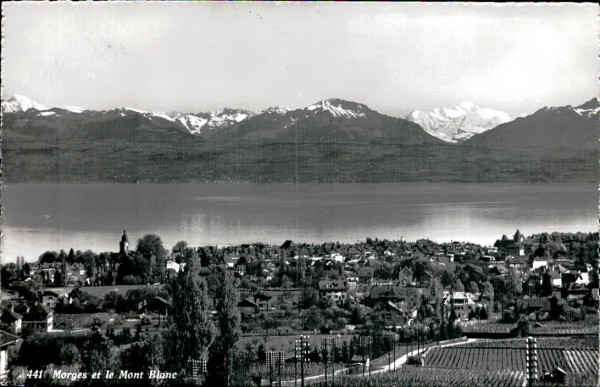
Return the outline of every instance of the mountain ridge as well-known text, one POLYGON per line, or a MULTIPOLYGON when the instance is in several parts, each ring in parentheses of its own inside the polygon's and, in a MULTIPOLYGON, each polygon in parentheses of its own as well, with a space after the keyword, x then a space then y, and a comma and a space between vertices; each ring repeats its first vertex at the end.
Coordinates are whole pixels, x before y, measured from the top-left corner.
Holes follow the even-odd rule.
MULTIPOLYGON (((19 105, 26 111, 6 112, 3 105, 3 174, 7 182, 35 181, 170 182, 201 181, 307 182, 394 182, 427 181, 472 182, 540 182, 595 181, 598 173, 597 125, 600 106, 597 99, 575 106, 551 107, 543 108, 530 115, 502 124, 459 143, 448 143, 428 133, 419 125, 411 121, 379 113, 360 103, 331 98, 296 110, 274 105, 257 113, 228 108, 202 117, 199 112, 192 116, 202 121, 192 130, 180 122, 192 118, 172 113, 150 113, 133 107, 99 111, 76 108, 55 108, 39 111, 35 107, 43 106, 21 100, 19 105), (215 117, 213 129, 206 126, 211 117, 215 117)), ((466 103, 462 108, 471 109, 474 104, 466 103)))

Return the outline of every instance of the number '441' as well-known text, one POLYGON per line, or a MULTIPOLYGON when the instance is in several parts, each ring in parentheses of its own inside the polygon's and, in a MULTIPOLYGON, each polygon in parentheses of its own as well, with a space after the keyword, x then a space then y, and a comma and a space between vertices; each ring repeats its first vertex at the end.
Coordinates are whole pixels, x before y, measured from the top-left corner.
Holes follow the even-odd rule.
POLYGON ((43 371, 41 370, 29 370, 27 374, 27 378, 40 379, 43 377, 43 371))

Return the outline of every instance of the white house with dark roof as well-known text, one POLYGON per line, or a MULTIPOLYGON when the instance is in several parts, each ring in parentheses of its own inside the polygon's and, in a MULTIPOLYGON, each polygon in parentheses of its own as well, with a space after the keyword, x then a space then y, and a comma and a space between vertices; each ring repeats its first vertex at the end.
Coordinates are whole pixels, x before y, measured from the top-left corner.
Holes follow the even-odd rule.
POLYGON ((331 302, 331 304, 340 306, 346 303, 347 299, 347 285, 345 281, 337 280, 323 280, 319 282, 319 291, 320 301, 325 304, 331 302))

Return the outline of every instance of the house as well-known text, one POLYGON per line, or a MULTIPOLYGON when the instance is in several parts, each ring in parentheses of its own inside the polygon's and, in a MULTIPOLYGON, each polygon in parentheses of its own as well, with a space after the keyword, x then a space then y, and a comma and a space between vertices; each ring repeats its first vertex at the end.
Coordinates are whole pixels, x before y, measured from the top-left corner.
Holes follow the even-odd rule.
POLYGON ((516 305, 516 309, 518 314, 524 314, 529 315, 533 313, 537 314, 550 311, 550 298, 528 299, 523 297, 518 299, 516 305))
POLYGON ((24 333, 49 332, 53 330, 53 312, 49 310, 46 306, 37 303, 31 307, 27 313, 23 315, 22 324, 22 329, 24 333))
POLYGON ((262 292, 259 292, 254 295, 254 302, 259 306, 257 307, 261 310, 269 310, 269 302, 271 301, 272 297, 262 292))
POLYGON ((239 254, 226 254, 224 257, 224 261, 228 268, 234 268, 237 262, 241 257, 239 254))
POLYGON ((551 279, 552 287, 554 289, 561 289, 562 287, 562 278, 561 273, 557 271, 552 270, 547 272, 551 279))
POLYGON ((376 284, 371 287, 368 298, 365 300, 368 305, 373 306, 381 305, 386 304, 389 302, 393 302, 395 304, 404 302, 406 300, 407 296, 405 289, 399 286, 395 286, 391 283, 386 284, 376 284))
POLYGON ((335 262, 343 263, 345 261, 345 257, 342 255, 338 253, 333 253, 332 252, 331 257, 335 262))
POLYGON ((258 304, 257 304, 249 298, 245 298, 239 302, 237 306, 240 312, 241 317, 247 317, 252 315, 258 312, 259 308, 258 304))
POLYGON ((580 272, 578 277, 575 282, 578 284, 587 286, 589 283, 589 276, 588 272, 580 272))
POLYGON ((321 303, 326 305, 329 304, 340 306, 342 306, 346 303, 347 299, 347 285, 345 281, 339 280, 323 280, 319 282, 319 296, 321 303))
POLYGON ((453 292, 444 292, 444 304, 447 306, 454 305, 455 313, 459 319, 467 320, 470 310, 476 306, 476 301, 475 303, 476 296, 471 293, 467 292, 459 291, 453 292))
POLYGON ((541 378, 543 382, 545 382, 555 384, 563 384, 565 380, 565 378, 567 374, 565 370, 564 370, 560 367, 556 367, 553 371, 545 373, 541 378))
POLYGON ((163 298, 157 296, 142 305, 140 309, 141 312, 146 313, 150 312, 155 313, 161 315, 167 315, 168 308, 172 304, 163 298))
POLYGON ((27 302, 23 301, 22 301, 15 306, 14 309, 15 312, 20 314, 23 315, 29 311, 30 307, 30 306, 27 302))
POLYGON ((235 274, 239 276, 239 277, 243 277, 245 275, 246 271, 246 265, 244 264, 240 264, 238 263, 235 267, 235 274))
POLYGON ((411 284, 413 280, 413 274, 412 270, 408 267, 405 267, 400 270, 399 276, 398 280, 399 278, 400 283, 404 285, 411 284))
POLYGON ((508 256, 505 260, 505 265, 512 268, 523 269, 529 266, 528 258, 524 257, 520 257, 508 256))
POLYGON ((532 270, 536 270, 540 268, 547 268, 548 266, 548 262, 547 258, 541 257, 537 257, 533 260, 532 265, 532 270))
POLYGON ((166 261, 166 269, 169 270, 174 270, 175 272, 179 272, 179 271, 184 269, 185 265, 185 263, 182 263, 180 264, 175 261, 171 259, 170 259, 166 261))
POLYGON ((405 311, 391 301, 387 301, 376 308, 373 313, 380 318, 383 322, 386 329, 393 329, 397 327, 401 327, 405 325, 409 319, 405 311))
POLYGON ((9 348, 17 345, 21 340, 19 337, 8 332, 0 331, 0 385, 7 385, 8 369, 8 365, 11 359, 9 359, 9 348))
POLYGON ((421 270, 416 272, 415 273, 414 278, 415 282, 419 284, 419 287, 429 287, 432 279, 433 277, 432 273, 426 270, 421 270))
POLYGON ((373 278, 374 270, 373 268, 369 267, 364 267, 359 270, 357 274, 359 279, 359 283, 364 284, 370 284, 373 278))
POLYGON ((589 275, 587 272, 583 272, 575 271, 571 270, 571 271, 561 273, 561 280, 562 290, 568 292, 571 287, 571 285, 575 284, 579 287, 586 287, 589 283, 589 275))
POLYGON ((2 325, 6 327, 6 330, 13 334, 19 334, 22 329, 22 315, 14 311, 14 307, 12 303, 11 303, 8 309, 3 312, 0 316, 0 320, 2 323, 2 325))
POLYGON ((72 288, 47 288, 42 295, 42 304, 46 306, 51 309, 54 309, 57 303, 61 299, 68 299, 68 295, 72 290, 72 288))

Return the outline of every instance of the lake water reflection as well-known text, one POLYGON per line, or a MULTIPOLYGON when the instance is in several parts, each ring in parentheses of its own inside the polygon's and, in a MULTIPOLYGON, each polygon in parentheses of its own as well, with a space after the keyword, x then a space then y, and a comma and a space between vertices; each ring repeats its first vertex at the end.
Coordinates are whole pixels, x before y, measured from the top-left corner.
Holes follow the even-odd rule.
POLYGON ((408 241, 426 237, 437 241, 466 240, 489 245, 504 234, 511 235, 518 228, 526 235, 542 231, 588 232, 597 230, 598 202, 596 187, 592 185, 538 184, 459 184, 437 183, 331 184, 268 184, 190 183, 188 184, 9 184, 4 186, 2 194, 4 215, 3 260, 12 261, 18 255, 24 255, 27 260, 33 260, 46 250, 74 249, 99 251, 118 251, 118 242, 123 229, 127 230, 132 244, 147 232, 161 235, 166 248, 171 248, 178 240, 185 240, 191 245, 261 242, 280 244, 287 239, 310 242, 336 241, 353 242, 370 237, 396 239, 403 235, 408 241))

